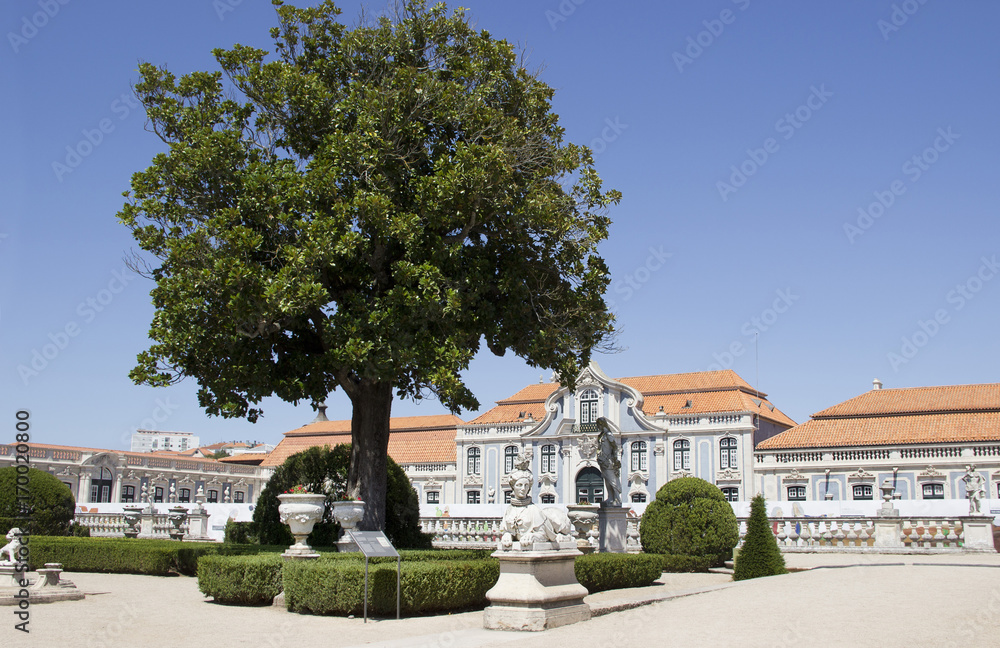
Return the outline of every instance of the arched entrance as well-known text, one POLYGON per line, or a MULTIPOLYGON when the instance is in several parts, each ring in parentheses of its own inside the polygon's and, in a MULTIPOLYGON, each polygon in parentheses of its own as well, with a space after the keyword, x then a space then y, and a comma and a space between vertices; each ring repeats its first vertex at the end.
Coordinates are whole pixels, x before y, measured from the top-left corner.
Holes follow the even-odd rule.
POLYGON ((113 486, 113 475, 111 470, 103 466, 100 470, 99 476, 95 476, 92 480, 91 485, 91 496, 90 501, 96 503, 107 502, 111 502, 111 490, 113 486))
POLYGON ((593 467, 586 467, 578 473, 576 480, 576 502, 580 503, 584 500, 591 504, 601 503, 604 498, 604 491, 605 487, 603 478, 599 470, 593 467))

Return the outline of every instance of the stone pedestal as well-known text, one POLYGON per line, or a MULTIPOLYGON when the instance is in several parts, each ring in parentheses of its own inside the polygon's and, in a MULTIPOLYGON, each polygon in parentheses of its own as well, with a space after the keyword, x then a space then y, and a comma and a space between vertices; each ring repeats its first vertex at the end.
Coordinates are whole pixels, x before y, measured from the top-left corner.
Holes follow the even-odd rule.
POLYGON ((484 610, 484 627, 488 629, 525 631, 540 631, 591 619, 590 607, 582 599, 589 593, 577 580, 575 574, 575 558, 582 555, 575 547, 575 540, 557 545, 560 549, 553 549, 554 543, 535 543, 529 551, 518 550, 498 551, 492 554, 500 563, 500 575, 496 584, 485 594, 492 604, 484 610))
POLYGON ((606 506, 602 504, 598 511, 599 541, 599 552, 626 553, 627 541, 627 519, 628 507, 618 507, 606 506))
POLYGON ((901 539, 902 525, 901 519, 897 517, 879 517, 874 520, 875 535, 874 548, 887 548, 902 549, 904 545, 901 539))
POLYGON ((139 533, 138 538, 154 538, 153 526, 154 514, 151 512, 144 511, 140 517, 139 533))
POLYGON ((197 508, 188 513, 188 532, 184 539, 198 541, 207 541, 212 539, 208 534, 208 525, 209 515, 202 508, 199 512, 197 508))
POLYGON ((0 563, 0 587, 20 587, 20 581, 22 578, 27 580, 27 571, 15 571, 16 564, 4 563, 0 563))
POLYGON ((964 542, 963 549, 967 551, 986 552, 995 553, 995 548, 992 533, 992 522, 993 518, 989 516, 968 516, 959 518, 963 526, 964 542))

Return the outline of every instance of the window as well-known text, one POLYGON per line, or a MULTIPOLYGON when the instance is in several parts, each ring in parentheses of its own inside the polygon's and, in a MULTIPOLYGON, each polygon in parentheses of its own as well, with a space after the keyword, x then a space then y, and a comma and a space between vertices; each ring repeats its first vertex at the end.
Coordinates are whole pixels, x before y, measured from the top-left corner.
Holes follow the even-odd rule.
POLYGON ((234 502, 237 503, 244 503, 244 493, 241 491, 237 491, 234 495, 234 502))
POLYGON ((480 491, 476 490, 474 491, 467 491, 467 504, 481 504, 481 495, 480 491))
POLYGON ((509 504, 511 503, 512 495, 512 491, 510 490, 504 490, 503 493, 504 504, 509 504))
POLYGON ((541 495, 541 503, 546 504, 555 504, 555 495, 549 493, 541 495))
POLYGON ((873 489, 872 485, 864 484, 858 484, 853 486, 853 498, 856 500, 869 500, 873 499, 873 489))
POLYGON ((478 475, 481 471, 481 449, 478 447, 470 447, 467 452, 467 473, 478 475))
POLYGON ((555 446, 551 444, 542 446, 541 451, 541 473, 556 473, 556 464, 555 457, 556 453, 555 446))
MULTIPOLYGON (((721 489, 725 497, 727 502, 739 502, 739 491, 738 487, 725 487, 721 489)), ((802 499, 806 498, 805 497, 804 492, 804 486, 803 488, 802 499)))
POLYGON ((635 503, 643 503, 647 501, 647 497, 645 493, 633 493, 631 496, 631 501, 635 503))
POLYGON ((428 491, 426 494, 426 502, 429 504, 440 504, 440 491, 428 491))
POLYGON ((631 445, 631 471, 643 471, 647 470, 647 445, 645 441, 634 441, 631 445))
POLYGON ((737 442, 735 438, 727 437, 720 440, 721 464, 721 468, 735 470, 738 468, 737 453, 737 442))
POLYGON ((191 496, 190 489, 186 488, 181 488, 179 492, 180 493, 178 501, 184 503, 189 503, 191 496))
POLYGON ((131 485, 124 485, 122 488, 121 501, 125 503, 133 503, 135 496, 135 486, 131 485))
POLYGON ((583 392, 580 397, 580 423, 595 423, 599 417, 598 408, 598 396, 596 391, 592 389, 588 389, 583 392))
POLYGON ((944 485, 937 483, 929 483, 922 486, 923 499, 944 499, 944 485))
POLYGON ((218 490, 209 490, 207 497, 207 503, 218 503, 218 490))
POLYGON ((806 490, 805 486, 789 486, 787 490, 788 495, 787 499, 790 501, 804 501, 806 498, 806 490))
POLYGON ((163 503, 163 496, 164 492, 163 487, 154 487, 154 503, 163 503))
POLYGON ((504 473, 506 474, 513 471, 518 454, 518 448, 515 446, 507 446, 504 450, 504 473))
POLYGON ((690 441, 683 439, 681 439, 674 442, 674 471, 690 470, 690 441))

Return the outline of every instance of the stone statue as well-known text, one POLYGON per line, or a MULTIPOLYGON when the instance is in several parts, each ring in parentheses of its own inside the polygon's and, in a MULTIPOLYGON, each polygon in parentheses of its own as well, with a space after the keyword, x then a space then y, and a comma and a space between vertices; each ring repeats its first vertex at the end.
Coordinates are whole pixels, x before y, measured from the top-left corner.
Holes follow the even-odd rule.
POLYGON ((572 526, 565 512, 556 508, 542 509, 531 501, 530 492, 533 477, 527 467, 530 460, 522 454, 515 466, 515 470, 510 473, 508 482, 513 492, 511 501, 501 521, 499 529, 502 535, 497 547, 502 551, 510 551, 515 541, 519 542, 519 548, 523 551, 532 550, 534 543, 550 542, 554 543, 573 542, 572 526))
POLYGON ((961 479, 966 485, 966 493, 969 500, 969 515, 978 515, 982 514, 981 507, 982 500, 985 496, 985 489, 983 477, 975 471, 975 465, 966 465, 966 475, 961 479))
MULTIPOLYGON (((11 528, 6 535, 6 539, 10 542, 0 549, 0 565, 12 565, 18 563, 22 558, 21 553, 21 547, 25 544, 22 538, 22 531, 18 528, 11 528), (6 560, 3 559, 5 555, 9 558, 6 560)), ((26 559, 27 554, 23 555, 26 559)))
POLYGON ((622 506, 621 499, 622 486, 620 477, 621 467, 621 448, 615 439, 614 434, 606 418, 602 417, 596 421, 599 432, 597 439, 599 450, 597 459, 599 467, 605 482, 606 490, 605 505, 618 507, 622 506))

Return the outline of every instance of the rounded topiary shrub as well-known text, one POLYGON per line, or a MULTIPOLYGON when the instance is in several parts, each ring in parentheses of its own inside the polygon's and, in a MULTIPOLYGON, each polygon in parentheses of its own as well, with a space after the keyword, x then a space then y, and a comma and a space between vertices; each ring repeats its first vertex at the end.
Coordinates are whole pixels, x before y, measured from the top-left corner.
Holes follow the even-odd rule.
POLYGON ((740 580, 788 573, 784 560, 770 526, 766 512, 766 503, 763 495, 756 495, 751 502, 751 512, 743 545, 736 556, 733 579, 740 580))
POLYGON ((649 553, 711 557, 713 564, 720 564, 731 557, 732 551, 738 541, 738 523, 732 508, 719 488, 703 479, 692 477, 682 477, 668 482, 658 490, 655 500, 648 505, 640 523, 640 539, 644 552, 649 553))
MULTIPOLYGON (((343 490, 346 484, 350 461, 350 444, 341 444, 332 448, 328 446, 315 446, 290 456, 277 468, 258 498, 254 512, 252 528, 247 529, 247 537, 254 538, 262 544, 289 545, 294 541, 288 527, 280 522, 278 510, 279 504, 278 495, 297 485, 307 486, 313 492, 323 492, 324 481, 332 479, 336 490, 343 490)), ((431 536, 420 531, 419 524, 419 500, 404 471, 389 457, 387 463, 386 522, 385 533, 396 548, 430 548, 431 536)), ((331 496, 327 502, 324 521, 316 524, 307 541, 313 548, 334 546, 339 535, 339 525, 333 520, 331 496)))
POLYGON ((71 533, 70 525, 75 513, 75 500, 68 486, 49 473, 29 468, 19 473, 16 466, 0 469, 0 533, 5 534, 12 528, 16 527, 32 535, 65 536, 71 533), (21 483, 17 483, 19 475, 21 483))

